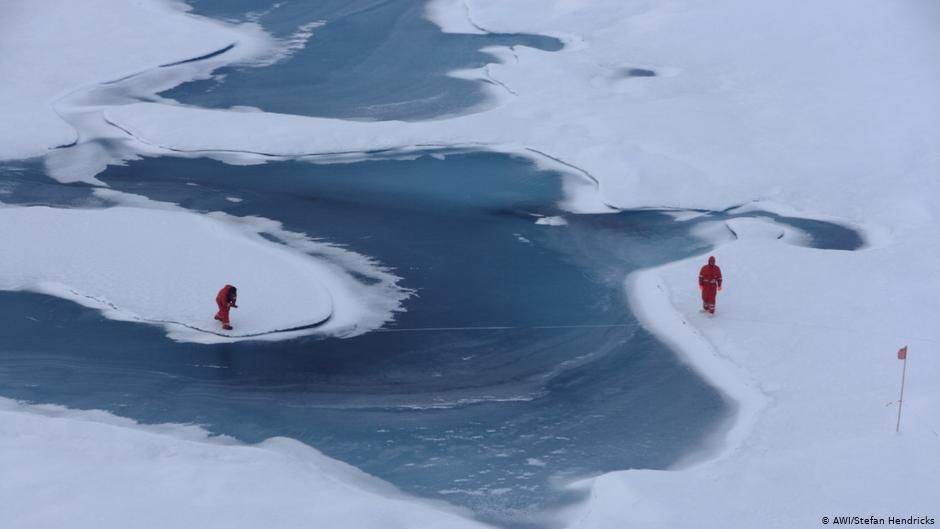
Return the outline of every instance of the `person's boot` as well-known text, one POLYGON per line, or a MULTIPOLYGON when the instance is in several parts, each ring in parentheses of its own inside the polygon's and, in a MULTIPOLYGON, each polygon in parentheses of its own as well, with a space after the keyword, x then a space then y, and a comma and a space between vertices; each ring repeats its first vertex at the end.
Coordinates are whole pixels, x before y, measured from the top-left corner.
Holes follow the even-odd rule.
POLYGON ((222 321, 222 319, 219 314, 216 314, 214 317, 214 319, 218 321, 222 321))
POLYGON ((233 328, 231 325, 225 324, 221 327, 225 330, 233 330, 233 328))

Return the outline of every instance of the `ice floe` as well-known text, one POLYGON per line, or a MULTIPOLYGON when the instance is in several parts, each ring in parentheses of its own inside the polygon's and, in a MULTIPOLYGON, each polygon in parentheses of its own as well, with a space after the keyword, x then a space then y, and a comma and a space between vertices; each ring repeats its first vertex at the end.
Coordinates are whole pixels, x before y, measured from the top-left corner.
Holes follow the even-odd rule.
POLYGON ((76 411, 54 406, 31 406, 0 398, 0 464, 4 477, 0 492, 0 526, 10 528, 51 527, 78 529, 160 529, 168 527, 243 529, 352 526, 363 529, 414 529, 423 528, 484 529, 489 526, 473 521, 466 512, 442 502, 426 501, 407 495, 388 484, 292 439, 274 438, 250 446, 226 437, 212 436, 199 427, 178 425, 143 425, 99 411, 76 411))
POLYGON ((725 278, 715 317, 703 316, 696 278, 705 255, 631 275, 626 284, 631 305, 645 327, 667 343, 727 397, 736 410, 731 423, 687 461, 670 471, 638 470, 608 474, 583 484, 591 490, 591 500, 572 513, 570 527, 595 528, 615 526, 678 527, 693 519, 697 528, 727 527, 730 515, 740 527, 786 528, 798 523, 819 524, 822 517, 856 513, 881 517, 935 516, 936 495, 931 483, 940 470, 936 432, 940 395, 932 381, 940 375, 940 363, 930 351, 940 342, 935 323, 940 284, 930 272, 930 261, 902 258, 913 253, 938 254, 940 247, 927 230, 891 247, 850 252, 821 250, 798 246, 776 238, 774 226, 747 220, 758 231, 713 249, 725 278), (910 348, 902 432, 895 434, 902 366, 895 352, 907 344, 910 348))
POLYGON ((3 5, 3 29, 0 33, 0 67, 4 80, 0 87, 0 108, 4 117, 0 125, 0 160, 40 155, 55 147, 74 144, 83 140, 82 133, 60 117, 54 109, 55 101, 87 85, 97 85, 228 48, 226 61, 238 61, 274 53, 279 47, 257 24, 229 24, 185 13, 185 4, 170 1, 146 0, 131 2, 116 0, 91 0, 80 2, 54 0, 47 2, 8 2, 3 5))
POLYGON ((0 289, 33 291, 59 296, 102 311, 109 318, 163 326, 172 339, 205 343, 245 339, 282 339, 301 334, 317 333, 349 335, 365 332, 391 319, 408 293, 396 287, 397 278, 364 256, 284 230, 279 223, 258 217, 241 218, 221 213, 197 214, 170 204, 101 189, 95 195, 113 206, 93 209, 0 206, 0 246, 8 250, 0 264, 0 289), (223 331, 215 320, 215 293, 227 283, 239 288, 239 308, 232 310, 233 331, 223 331), (353 275, 375 279, 367 285, 355 279, 353 275))
MULTIPOLYGON (((78 134, 51 110, 50 102, 77 89, 101 83, 223 48, 238 39, 231 26, 214 25, 154 2, 95 2, 57 2, 54 9, 22 2, 6 9, 0 48, 32 51, 0 56, 0 69, 9 80, 0 90, 5 118, 0 158, 21 157, 102 133, 123 139, 141 151, 216 156, 245 163, 273 156, 333 155, 378 149, 408 150, 473 146, 548 160, 583 176, 597 199, 593 206, 719 209, 753 201, 772 202, 813 217, 835 217, 865 228, 871 246, 860 252, 829 252, 782 243, 773 225, 732 222, 745 237, 729 237, 716 252, 728 280, 713 320, 699 315, 694 280, 701 257, 631 276, 627 293, 641 321, 726 394, 737 410, 732 422, 713 441, 705 460, 677 471, 612 472, 585 483, 592 495, 566 520, 570 527, 779 527, 808 526, 836 513, 915 515, 936 507, 938 395, 938 361, 924 352, 940 341, 935 335, 940 285, 935 279, 940 125, 940 35, 929 23, 940 16, 936 1, 835 0, 827 2, 720 0, 711 2, 434 0, 427 11, 446 31, 532 32, 560 36, 568 46, 555 54, 517 46, 503 63, 461 75, 490 80, 495 105, 482 112, 423 123, 351 123, 254 112, 212 111, 174 106, 172 101, 95 106, 95 101, 69 99, 61 106, 75 118, 78 134), (901 436, 893 433, 898 364, 893 351, 911 345, 906 428, 901 436), (57 62, 40 72, 31 65, 53 59, 57 62), (96 25, 73 24, 83 16, 93 16, 96 25), (656 75, 631 75, 638 68, 656 75)), ((13 408, 0 439, 44 501, 62 510, 14 510, 17 516, 74 516, 124 507, 114 496, 139 501, 127 486, 112 495, 62 479, 61 467, 81 470, 87 451, 74 456, 74 434, 96 426, 84 416, 63 429, 48 416, 27 430, 34 412, 13 408), (106 507, 80 511, 74 501, 106 507), (65 453, 55 472, 41 471, 65 453)), ((306 516, 310 498, 290 482, 279 500, 295 501, 277 513, 330 522, 331 509, 306 516)), ((347 509, 340 523, 397 525, 378 502, 347 509)), ((257 447, 229 467, 281 478, 282 464, 261 456, 257 447)), ((174 453, 176 444, 140 440, 135 432, 114 445, 125 452, 174 453)), ((92 151, 58 166, 87 166, 76 179, 88 179, 106 157, 92 151)), ((221 500, 256 496, 256 491, 219 487, 203 494, 221 500)), ((410 526, 456 526, 460 521, 423 518, 410 526)), ((22 494, 0 488, 13 506, 28 505, 22 494)), ((162 503, 191 506, 191 493, 162 503)), ((113 437, 88 433, 88 446, 113 437)), ((236 527, 244 518, 221 519, 221 527, 236 527)), ((333 474, 314 469, 310 481, 333 474)), ((172 485, 199 483, 201 475, 172 485)))

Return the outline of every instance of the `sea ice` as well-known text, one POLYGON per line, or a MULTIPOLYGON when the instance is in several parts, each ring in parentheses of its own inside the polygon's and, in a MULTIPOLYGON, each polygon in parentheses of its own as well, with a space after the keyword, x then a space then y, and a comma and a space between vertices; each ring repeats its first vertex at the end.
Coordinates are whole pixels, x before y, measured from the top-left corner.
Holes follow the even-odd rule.
POLYGON ((0 398, 0 465, 5 479, 0 480, 0 526, 7 528, 135 529, 163 529, 167 527, 215 529, 295 529, 299 527, 354 527, 358 529, 415 529, 424 528, 485 529, 489 526, 471 520, 465 512, 442 502, 423 501, 294 440, 276 437, 254 445, 246 445, 225 437, 212 436, 197 426, 168 425, 146 426, 99 411, 74 411, 55 406, 31 406, 0 398))
POLYGON ((353 334, 364 332, 389 320, 408 294, 395 286, 397 279, 364 257, 284 231, 279 224, 260 218, 239 218, 219 213, 204 215, 130 195, 100 189, 97 196, 118 206, 94 209, 0 206, 0 245, 9 250, 0 264, 0 289, 33 291, 59 296, 102 311, 108 318, 162 325, 171 337, 180 341, 213 342, 252 338, 279 339, 310 332, 353 334), (239 288, 239 308, 231 310, 234 331, 223 331, 215 320, 215 293, 226 283, 239 288), (367 286, 350 277, 350 270, 377 280, 367 286), (307 256, 306 251, 332 256, 330 261, 307 256), (286 242, 282 245, 261 236, 262 232, 286 242))

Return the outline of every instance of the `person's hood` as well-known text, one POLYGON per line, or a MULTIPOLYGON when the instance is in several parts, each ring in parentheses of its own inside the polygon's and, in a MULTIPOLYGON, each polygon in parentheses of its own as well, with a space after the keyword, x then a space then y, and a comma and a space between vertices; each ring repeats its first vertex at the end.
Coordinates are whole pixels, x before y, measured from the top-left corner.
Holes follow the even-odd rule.
POLYGON ((708 260, 708 264, 713 265, 715 264, 716 260, 714 256, 710 256, 708 260))

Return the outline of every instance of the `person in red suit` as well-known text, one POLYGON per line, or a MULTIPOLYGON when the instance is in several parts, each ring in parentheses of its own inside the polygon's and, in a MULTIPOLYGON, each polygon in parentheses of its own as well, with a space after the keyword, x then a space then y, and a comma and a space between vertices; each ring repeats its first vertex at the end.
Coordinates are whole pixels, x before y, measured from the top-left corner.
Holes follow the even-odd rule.
POLYGON ((715 263, 715 257, 710 256, 707 264, 701 268, 699 276, 699 285, 702 293, 703 307, 703 311, 711 314, 715 313, 717 291, 721 291, 722 285, 722 276, 720 268, 715 263))
POLYGON ((234 328, 230 325, 229 316, 230 308, 237 308, 237 291, 236 287, 227 284, 217 293, 216 301, 219 309, 214 318, 222 323, 222 328, 226 330, 231 330, 234 328))

